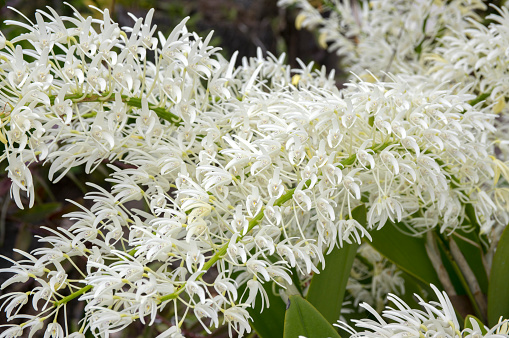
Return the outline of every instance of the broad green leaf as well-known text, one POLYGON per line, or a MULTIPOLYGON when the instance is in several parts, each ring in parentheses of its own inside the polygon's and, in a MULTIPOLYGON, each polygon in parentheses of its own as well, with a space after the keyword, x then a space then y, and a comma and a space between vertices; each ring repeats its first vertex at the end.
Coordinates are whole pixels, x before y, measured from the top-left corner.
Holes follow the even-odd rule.
MULTIPOLYGON (((286 312, 284 323, 284 338, 297 338, 300 336, 304 336, 308 338, 340 338, 334 327, 327 321, 313 305, 299 295, 291 295, 289 298, 289 306, 286 312)), ((274 334, 270 337, 281 337, 274 334)))
POLYGON ((484 325, 481 320, 480 320, 476 317, 471 315, 467 315, 465 319, 464 326, 465 329, 474 329, 473 325, 471 321, 474 320, 478 324, 481 331, 484 336, 487 332, 487 331, 484 325))
POLYGON ((387 222, 384 227, 380 230, 370 232, 372 240, 369 244, 404 271, 427 284, 431 283, 441 288, 441 283, 429 258, 426 251, 424 239, 410 236, 402 233, 397 229, 393 223, 387 222))
POLYGON ((319 274, 313 276, 307 296, 307 300, 316 307, 323 316, 327 319, 329 323, 335 323, 339 318, 347 284, 353 262, 357 252, 358 244, 345 244, 342 249, 335 248, 329 255, 325 257, 325 269, 319 274))
POLYGON ((488 291, 488 324, 491 327, 497 324, 500 316, 505 318, 509 318, 509 289, 507 286, 509 278, 509 226, 504 229, 501 237, 494 255, 491 270, 488 291))
POLYGON ((257 296, 255 308, 248 308, 248 311, 253 320, 251 324, 260 338, 283 337, 286 306, 280 296, 274 294, 272 288, 273 283, 267 282, 263 284, 263 285, 269 299, 270 307, 264 309, 262 313, 260 313, 261 309, 261 295, 257 296))
MULTIPOLYGON (((308 292, 307 299, 325 318, 331 324, 336 322, 339 318, 347 284, 353 262, 357 252, 358 244, 356 243, 349 244, 345 243, 343 248, 335 248, 330 254, 325 257, 325 269, 318 274, 313 276, 308 292)), ((366 209, 363 204, 352 211, 352 215, 361 225, 366 226, 366 209)))

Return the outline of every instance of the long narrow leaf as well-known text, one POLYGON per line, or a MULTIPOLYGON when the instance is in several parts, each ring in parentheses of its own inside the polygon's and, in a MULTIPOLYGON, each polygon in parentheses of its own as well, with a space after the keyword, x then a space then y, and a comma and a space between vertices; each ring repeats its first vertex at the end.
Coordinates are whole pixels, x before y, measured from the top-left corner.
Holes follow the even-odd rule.
MULTIPOLYGON (((325 257, 325 269, 319 274, 315 275, 312 279, 308 293, 307 300, 326 318, 329 323, 335 323, 339 318, 342 304, 351 268, 359 246, 356 242, 351 244, 346 244, 341 248, 334 249, 330 254, 325 257)), ((352 215, 361 225, 366 226, 366 209, 363 204, 352 211, 352 215)))
POLYGON ((488 322, 489 326, 494 326, 498 321, 499 317, 509 318, 509 290, 508 286, 509 274, 509 227, 506 227, 503 232, 494 255, 491 270, 488 291, 488 322))

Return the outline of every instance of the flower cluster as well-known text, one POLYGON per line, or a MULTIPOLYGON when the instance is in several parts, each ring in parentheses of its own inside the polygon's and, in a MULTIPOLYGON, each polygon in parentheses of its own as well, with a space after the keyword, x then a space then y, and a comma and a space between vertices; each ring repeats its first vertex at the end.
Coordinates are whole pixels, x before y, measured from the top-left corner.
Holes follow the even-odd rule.
POLYGON ((493 140, 496 144, 501 153, 498 157, 507 160, 509 155, 507 131, 507 115, 509 111, 506 105, 506 101, 509 94, 509 88, 507 67, 509 63, 509 33, 507 29, 509 22, 509 13, 506 7, 499 8, 495 7, 496 13, 486 17, 490 24, 485 26, 474 20, 469 20, 467 29, 455 31, 453 34, 440 38, 440 46, 423 57, 428 61, 428 67, 426 71, 430 76, 430 80, 437 82, 448 82, 452 86, 463 83, 468 83, 471 87, 470 91, 478 95, 478 101, 485 100, 485 104, 491 107, 494 114, 501 114, 496 123, 497 131, 493 140))
POLYGON ((455 31, 452 35, 445 36, 440 39, 441 44, 426 57, 431 63, 428 72, 432 77, 434 81, 448 81, 453 85, 457 83, 469 83, 472 87, 471 91, 484 95, 490 104, 495 103, 493 109, 495 113, 501 112, 505 106, 505 98, 509 93, 509 88, 507 82, 507 65, 508 61, 507 48, 509 44, 509 33, 507 29, 509 21, 509 13, 506 7, 496 8, 499 14, 492 14, 485 18, 491 22, 487 27, 476 21, 470 20, 467 29, 455 31))
POLYGON ((483 337, 502 338, 508 336, 508 320, 502 320, 491 329, 480 325, 475 319, 470 318, 470 327, 460 331, 460 326, 454 309, 446 293, 440 291, 433 285, 431 285, 439 301, 425 302, 419 295, 415 295, 423 310, 413 309, 397 296, 391 294, 387 298, 394 304, 395 308, 391 307, 386 307, 381 316, 369 304, 365 303, 360 305, 374 316, 374 320, 368 319, 354 320, 355 326, 359 331, 357 331, 347 324, 341 321, 334 325, 348 332, 353 338, 362 337, 394 337, 407 336, 434 337, 438 336, 445 337, 466 338, 483 337), (384 317, 391 321, 385 321, 384 317))
MULTIPOLYGON (((296 26, 319 30, 319 42, 330 49, 342 56, 344 66, 360 76, 351 76, 352 81, 377 81, 378 77, 385 79, 390 72, 404 78, 410 83, 427 83, 427 90, 439 87, 454 94, 471 93, 475 96, 468 102, 473 105, 490 106, 491 110, 482 110, 488 117, 494 114, 498 117, 490 123, 494 127, 488 135, 492 149, 487 152, 497 155, 492 169, 495 173, 495 185, 501 174, 507 179, 507 158, 509 141, 507 136, 506 99, 508 91, 506 66, 507 60, 506 52, 509 48, 508 21, 509 14, 505 7, 495 9, 498 13, 487 16, 488 27, 483 25, 476 11, 487 9, 481 1, 451 1, 446 3, 429 1, 369 1, 354 5, 349 2, 325 1, 319 7, 305 0, 281 0, 277 3, 282 7, 297 6, 300 11, 296 20, 296 26)), ((508 224, 499 210, 508 208, 505 185, 493 186, 490 190, 479 191, 477 202, 487 207, 477 218, 485 233, 501 224, 508 224)), ((468 180, 478 180, 469 174, 470 170, 464 167, 455 169, 463 175, 469 176, 468 180)), ((499 226, 496 233, 501 232, 499 226)))
POLYGON ((386 72, 421 74, 425 63, 424 55, 432 51, 437 47, 439 39, 463 31, 470 26, 469 19, 480 20, 476 10, 485 9, 485 4, 481 0, 429 1, 424 0, 414 1, 399 0, 395 1, 370 0, 356 2, 333 0, 321 1, 319 6, 308 0, 278 0, 279 7, 297 6, 300 10, 295 22, 297 29, 304 28, 318 31, 320 45, 342 57, 342 63, 345 68, 369 79, 370 75, 367 71, 379 76, 386 72))
POLYGON ((284 64, 284 57, 262 56, 243 60, 239 67, 221 57, 210 43, 211 34, 204 39, 186 29, 184 19, 167 38, 151 24, 153 10, 144 18, 134 18, 134 26, 120 29, 104 9, 102 20, 82 17, 76 10, 73 17, 61 17, 51 9, 35 13, 36 23, 6 22, 27 28, 27 33, 0 45, 0 77, 1 139, 6 147, 1 159, 8 162, 8 174, 12 181, 11 194, 19 207, 33 204, 34 188, 29 166, 40 161, 50 165, 49 178, 58 182, 71 168, 82 164, 89 173, 104 161, 109 165, 111 190, 91 184, 93 191, 85 196, 94 205, 66 215, 75 223, 42 239, 49 247, 34 251, 5 271, 14 274, 1 287, 33 279, 38 286, 28 293, 12 292, 2 296, 7 319, 23 319, 24 324, 7 324, 0 337, 19 336, 28 330, 30 335, 45 327, 47 336, 62 337, 67 330, 55 321, 59 311, 66 311, 66 304, 76 298, 86 303, 81 329, 72 336, 82 338, 87 331, 98 337, 121 330, 137 319, 151 326, 164 308, 172 311, 174 325, 160 337, 181 337, 180 326, 191 311, 206 330, 227 323, 230 335, 250 332, 248 309, 268 299, 263 283, 272 282, 283 288, 292 283, 292 274, 304 279, 324 264, 324 256, 335 248, 370 237, 368 230, 381 228, 388 222, 400 222, 416 234, 438 227, 444 233, 462 226, 465 205, 473 205, 486 233, 508 221, 507 191, 495 188, 501 173, 509 172, 505 164, 489 156, 495 118, 487 108, 469 103, 475 97, 462 88, 428 84, 421 76, 392 76, 386 81, 365 82, 359 79, 338 90, 333 75, 306 65, 294 70, 284 64), (368 223, 362 224, 352 217, 352 210, 363 203, 368 209, 368 223), (64 263, 72 264, 82 279, 69 279, 64 263), (20 314, 22 307, 30 302, 37 315, 20 314), (86 272, 78 268, 76 259, 86 260, 86 272), (145 210, 132 207, 131 201, 140 201, 145 210), (33 48, 23 49, 20 42, 29 43, 33 48))

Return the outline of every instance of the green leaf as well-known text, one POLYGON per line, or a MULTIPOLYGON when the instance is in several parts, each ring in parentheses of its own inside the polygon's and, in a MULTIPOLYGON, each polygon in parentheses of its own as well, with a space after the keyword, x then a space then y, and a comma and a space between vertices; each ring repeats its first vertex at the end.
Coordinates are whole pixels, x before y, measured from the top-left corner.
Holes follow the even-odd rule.
POLYGON ((381 230, 371 231, 372 240, 369 244, 404 271, 421 281, 427 284, 431 283, 440 288, 441 283, 433 266, 427 254, 425 246, 425 239, 414 237, 401 233, 392 222, 387 222, 381 230))
POLYGON ((509 226, 504 229, 501 237, 494 255, 491 270, 488 289, 488 324, 491 327, 497 324, 500 316, 505 318, 509 318, 509 289, 507 285, 509 278, 509 226))
POLYGON ((421 298, 426 299, 425 295, 434 295, 433 291, 428 284, 423 283, 411 275, 401 270, 401 276, 404 280, 404 287, 405 291, 404 294, 398 295, 401 299, 413 309, 420 309, 421 307, 418 302, 414 296, 415 293, 421 297, 421 298))
POLYGON ((465 329, 473 329, 473 325, 471 321, 472 320, 474 320, 479 326, 482 333, 482 335, 486 335, 487 331, 484 325, 481 320, 480 320, 476 317, 471 315, 467 315, 465 319, 464 326, 465 329))
MULTIPOLYGON (((335 323, 339 318, 347 284, 353 262, 359 246, 357 243, 349 244, 345 244, 342 248, 335 248, 330 254, 325 257, 325 269, 319 274, 313 276, 306 299, 320 312, 329 323, 335 323)), ((366 227, 366 209, 364 204, 352 210, 352 217, 362 225, 366 227)))
MULTIPOLYGON (((308 338, 341 338, 334 328, 318 311, 313 305, 299 295, 291 295, 289 298, 289 306, 285 316, 284 327, 284 338, 297 338, 300 336, 304 336, 308 338)), ((270 337, 280 337, 274 334, 270 337)))
POLYGON ((283 337, 286 306, 280 296, 274 294, 272 288, 273 283, 267 282, 262 285, 263 286, 269 298, 270 307, 264 309, 262 313, 260 313, 261 309, 261 295, 258 295, 256 301, 256 307, 247 309, 253 320, 251 324, 260 338, 283 337))

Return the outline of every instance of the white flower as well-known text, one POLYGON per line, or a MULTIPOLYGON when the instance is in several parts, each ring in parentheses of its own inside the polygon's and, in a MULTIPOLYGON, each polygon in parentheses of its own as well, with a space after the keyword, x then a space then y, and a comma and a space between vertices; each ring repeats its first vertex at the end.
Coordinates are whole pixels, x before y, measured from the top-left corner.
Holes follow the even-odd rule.
POLYGON ((186 286, 186 290, 188 294, 192 297, 193 295, 197 294, 200 302, 202 304, 204 304, 206 299, 205 296, 205 291, 203 287, 202 288, 203 283, 195 280, 200 274, 201 276, 202 271, 196 271, 187 281, 186 286))
MULTIPOLYGON (((340 327, 350 333, 352 337, 391 337, 404 334, 423 335, 431 335, 440 334, 450 337, 459 337, 470 336, 473 330, 467 328, 462 332, 459 331, 460 327, 455 312, 447 295, 445 292, 441 292, 433 285, 431 285, 439 301, 438 303, 433 301, 428 303, 424 301, 417 295, 414 295, 419 299, 419 303, 423 308, 423 310, 412 309, 403 301, 395 295, 390 294, 388 298, 395 306, 395 308, 387 307, 382 316, 394 322, 386 322, 371 306, 366 303, 360 305, 373 315, 375 320, 367 319, 353 320, 356 327, 366 331, 358 332, 343 321, 333 325, 340 327)), ((502 336, 493 335, 495 328, 488 332, 485 337, 504 337, 502 336)), ((474 327, 478 327, 477 323, 474 327)))
POLYGON ((5 299, 0 307, 0 311, 4 310, 7 318, 9 319, 16 316, 23 306, 27 303, 28 299, 28 295, 26 293, 18 292, 14 292, 12 293, 8 293, 1 296, 0 295, 0 299, 5 299))
POLYGON ((9 327, 1 332, 0 333, 0 337, 3 338, 9 338, 18 337, 22 335, 23 333, 23 329, 22 327, 18 325, 8 324, 9 325, 4 324, 0 326, 1 327, 9 327))
POLYGON ((180 328, 176 326, 173 326, 168 329, 164 331, 155 338, 185 338, 182 334, 180 328))
POLYGON ((238 263, 238 258, 240 258, 240 263, 245 263, 247 259, 247 254, 243 244, 239 242, 237 242, 237 238, 239 237, 239 233, 235 233, 230 240, 228 245, 227 252, 228 256, 232 262, 237 263, 238 263))
POLYGON ((30 198, 29 207, 32 207, 34 203, 34 189, 32 181, 32 176, 30 171, 21 158, 14 158, 9 161, 10 163, 8 168, 8 177, 12 179, 13 184, 11 186, 11 197, 13 197, 17 205, 21 209, 23 209, 23 205, 21 201, 20 190, 26 192, 28 198, 30 198))
POLYGON ((284 187, 280 178, 280 168, 275 168, 274 172, 273 177, 269 180, 267 189, 271 198, 272 197, 278 198, 282 195, 284 191, 284 187))
POLYGON ((312 202, 310 197, 306 194, 305 190, 303 190, 303 187, 305 183, 304 181, 301 181, 295 190, 293 197, 294 202, 296 203, 299 208, 306 212, 310 210, 312 206, 312 202))
POLYGON ((255 308, 256 300, 257 296, 260 295, 261 300, 262 304, 260 313, 263 312, 263 309, 270 306, 269 299, 267 294, 262 284, 258 281, 252 279, 247 282, 247 290, 249 290, 249 294, 247 299, 245 301, 246 304, 251 304, 251 307, 255 308))
POLYGON ((232 328, 237 332, 239 336, 243 336, 244 332, 251 333, 251 327, 249 324, 248 319, 251 319, 247 311, 243 308, 239 306, 233 306, 223 311, 224 319, 228 324, 228 329, 230 337, 232 336, 232 328))
POLYGON ((4 49, 6 46, 6 39, 3 33, 0 30, 0 50, 4 49))
POLYGON ((224 297, 227 293, 229 295, 230 299, 234 301, 236 300, 238 296, 236 282, 229 278, 224 278, 223 276, 219 275, 216 279, 214 283, 214 287, 219 294, 224 297))
POLYGON ((207 318, 211 318, 211 321, 209 327, 212 327, 214 324, 217 328, 219 325, 218 316, 217 312, 211 305, 207 304, 197 304, 196 306, 195 304, 194 312, 200 322, 205 329, 207 333, 211 334, 211 332, 206 326, 201 319, 201 318, 205 317, 207 318))
POLYGON ((64 333, 63 329, 60 324, 56 323, 50 323, 47 327, 47 328, 44 334, 44 338, 62 338, 64 337, 64 333))
POLYGON ((266 262, 261 260, 253 259, 256 257, 251 257, 251 258, 247 260, 246 264, 247 270, 256 276, 259 277, 258 273, 259 274, 266 280, 264 281, 268 281, 270 280, 270 276, 267 270, 269 263, 266 262))

